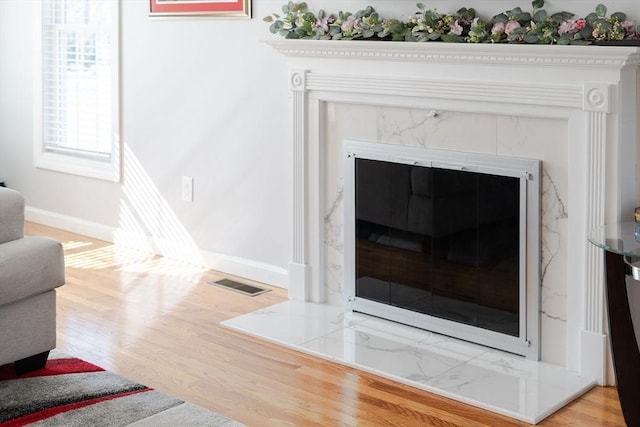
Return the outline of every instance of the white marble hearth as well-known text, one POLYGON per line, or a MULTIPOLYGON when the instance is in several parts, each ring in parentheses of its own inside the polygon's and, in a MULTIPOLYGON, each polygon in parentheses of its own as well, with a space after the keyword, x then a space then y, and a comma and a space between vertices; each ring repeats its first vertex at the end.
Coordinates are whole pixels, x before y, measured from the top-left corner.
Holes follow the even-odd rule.
POLYGON ((530 423, 537 423, 594 386, 595 381, 552 364, 531 362, 521 357, 369 316, 351 312, 344 313, 340 308, 330 305, 288 301, 221 323, 226 327, 283 345, 310 354, 376 374, 395 381, 530 423))

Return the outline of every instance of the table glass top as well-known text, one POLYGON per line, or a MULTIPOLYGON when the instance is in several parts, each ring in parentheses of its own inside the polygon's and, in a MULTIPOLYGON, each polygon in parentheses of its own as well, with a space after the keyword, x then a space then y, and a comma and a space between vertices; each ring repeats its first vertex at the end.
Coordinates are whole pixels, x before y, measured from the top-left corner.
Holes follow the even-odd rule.
POLYGON ((588 240, 595 245, 608 251, 627 256, 634 257, 640 257, 640 224, 633 222, 626 222, 622 223, 609 224, 595 229, 589 233, 588 240))

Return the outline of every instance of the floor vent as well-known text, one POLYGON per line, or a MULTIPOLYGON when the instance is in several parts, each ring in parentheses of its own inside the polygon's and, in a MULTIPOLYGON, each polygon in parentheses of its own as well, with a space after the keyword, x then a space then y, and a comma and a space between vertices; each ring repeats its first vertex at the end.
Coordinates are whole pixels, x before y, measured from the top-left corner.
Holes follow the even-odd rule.
POLYGON ((227 279, 221 279, 221 280, 210 282, 208 283, 218 286, 234 291, 250 296, 255 296, 269 291, 270 290, 255 286, 242 283, 227 279))

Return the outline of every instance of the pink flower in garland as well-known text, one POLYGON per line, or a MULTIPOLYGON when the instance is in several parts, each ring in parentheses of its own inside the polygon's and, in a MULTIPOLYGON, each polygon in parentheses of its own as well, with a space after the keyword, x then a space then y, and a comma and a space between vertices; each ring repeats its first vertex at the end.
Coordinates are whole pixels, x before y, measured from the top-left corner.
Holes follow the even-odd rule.
POLYGON ((586 19, 580 19, 576 21, 572 20, 566 20, 561 23, 558 29, 558 35, 569 34, 574 34, 578 32, 586 26, 586 19))
POLYGON ((498 22, 494 24, 491 30, 491 34, 495 34, 493 35, 499 34, 503 34, 505 31, 505 23, 503 22, 498 22))
POLYGON ((575 33, 576 31, 575 26, 576 28, 575 22, 572 20, 564 20, 560 25, 558 29, 558 34, 561 35, 569 33, 575 33))
POLYGON ((636 33, 636 23, 633 21, 625 21, 621 23, 622 27, 623 27, 627 34, 632 34, 636 33))
POLYGON ((341 26, 341 30, 346 33, 348 33, 352 31, 355 25, 355 20, 351 15, 348 19, 343 22, 341 26))
POLYGON ((464 28, 460 25, 458 20, 455 20, 454 22, 450 24, 450 33, 457 35, 462 35, 464 28))
POLYGON ((318 20, 315 25, 315 28, 321 29, 326 33, 328 33, 329 29, 329 24, 333 22, 333 19, 330 20, 331 17, 325 17, 323 18, 318 20))
POLYGON ((504 33, 508 35, 516 29, 521 27, 521 25, 519 22, 512 20, 510 20, 505 24, 504 33))

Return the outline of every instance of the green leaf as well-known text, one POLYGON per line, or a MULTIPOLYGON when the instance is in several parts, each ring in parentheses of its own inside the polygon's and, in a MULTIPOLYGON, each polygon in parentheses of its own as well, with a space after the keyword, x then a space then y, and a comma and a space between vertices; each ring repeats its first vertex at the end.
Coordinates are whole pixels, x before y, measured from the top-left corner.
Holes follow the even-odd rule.
POLYGON ((362 34, 364 38, 368 38, 372 37, 375 33, 374 31, 370 30, 364 30, 362 34))
POLYGON ((523 37, 524 42, 528 43, 529 44, 535 44, 540 40, 538 36, 537 35, 530 32, 530 33, 525 34, 523 37))
POLYGON ((593 27, 600 26, 603 30, 607 30, 610 29, 611 25, 607 20, 603 18, 599 18, 593 23, 593 27))
POLYGON ((548 15, 546 11, 547 10, 541 9, 539 10, 537 10, 533 16, 533 20, 536 22, 540 22, 544 21, 547 17, 548 15))
POLYGON ((525 35, 527 30, 523 27, 519 27, 514 30, 507 36, 507 40, 510 41, 519 41, 521 37, 525 35))
POLYGON ((625 13, 621 12, 616 12, 612 14, 611 17, 619 21, 619 22, 623 22, 627 20, 627 16, 625 13))
POLYGON ((593 27, 590 25, 588 25, 581 29, 578 34, 581 38, 586 39, 590 38, 591 37, 593 32, 593 27))
POLYGON ((445 34, 441 36, 442 41, 447 42, 464 42, 464 38, 460 36, 453 34, 445 34))
POLYGON ((605 17, 607 13, 607 9, 605 5, 601 4, 598 4, 595 9, 596 13, 599 17, 605 17))
POLYGON ((269 29, 272 34, 275 34, 279 32, 282 25, 277 25, 282 23, 280 22, 282 21, 275 21, 270 25, 269 29))
POLYGON ((440 20, 440 15, 437 11, 433 10, 429 10, 428 13, 428 17, 435 21, 437 21, 439 18, 440 20))
POLYGON ((273 22, 274 20, 272 16, 267 16, 263 18, 263 21, 266 22, 273 22))
POLYGON ((571 44, 571 40, 572 41, 570 36, 566 34, 564 34, 558 39, 557 44, 560 45, 567 45, 571 44))
POLYGON ((284 37, 287 39, 299 39, 299 37, 295 32, 286 30, 281 30, 279 33, 284 37))
POLYGON ((544 5, 544 0, 533 0, 532 3, 533 8, 535 9, 539 9, 543 7, 544 5))
POLYGON ((492 24, 497 23, 499 22, 504 23, 508 22, 509 20, 508 16, 506 14, 502 13, 493 17, 491 21, 492 24))
POLYGON ((518 15, 517 14, 517 19, 521 21, 530 21, 531 19, 531 14, 527 12, 523 12, 518 15))
POLYGON ((471 8, 467 9, 468 8, 460 8, 457 13, 463 19, 471 21, 476 18, 476 13, 475 9, 471 8))
POLYGON ((559 12, 552 14, 550 18, 555 21, 559 23, 570 19, 575 16, 574 15, 573 13, 565 11, 561 11, 563 12, 559 12))
POLYGON ((598 15, 594 12, 592 12, 585 17, 586 22, 590 25, 593 26, 593 23, 598 19, 598 15))

